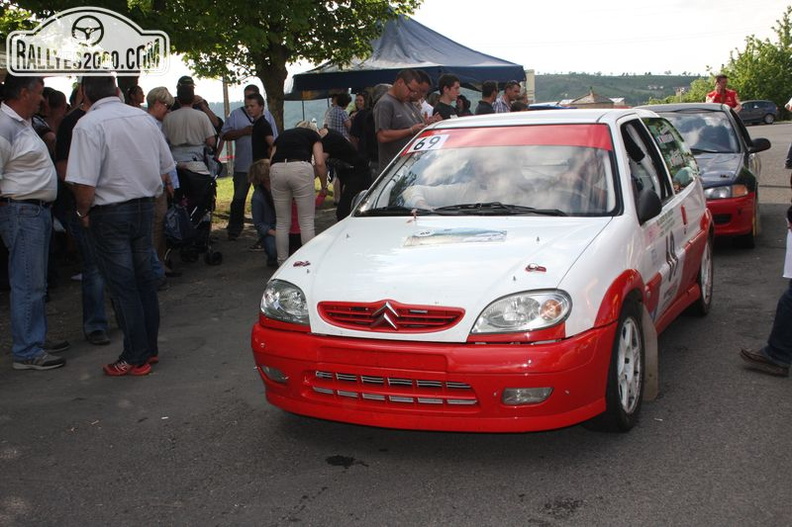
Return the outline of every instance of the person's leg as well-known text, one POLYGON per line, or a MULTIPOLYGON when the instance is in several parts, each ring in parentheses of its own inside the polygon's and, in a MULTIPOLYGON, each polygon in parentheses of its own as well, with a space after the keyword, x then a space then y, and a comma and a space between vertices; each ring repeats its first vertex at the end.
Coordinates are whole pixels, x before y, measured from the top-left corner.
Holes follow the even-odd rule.
POLYGON ((155 199, 154 206, 154 214, 152 232, 152 239, 154 248, 159 262, 163 269, 163 276, 165 271, 172 271, 165 266, 165 262, 167 247, 164 230, 165 217, 168 207, 167 195, 164 191, 160 196, 155 199))
POLYGON ((229 217, 229 221, 227 229, 229 238, 237 238, 244 228, 244 210, 250 185, 247 179, 247 173, 235 171, 233 175, 234 192, 230 208, 229 217))
POLYGON ((155 283, 151 265, 152 248, 151 243, 151 218, 146 222, 149 243, 147 247, 138 242, 140 222, 136 217, 139 213, 134 204, 123 204, 110 207, 94 208, 91 213, 91 226, 89 230, 94 242, 98 264, 114 302, 119 324, 124 334, 124 348, 119 359, 134 365, 141 365, 145 363, 149 353, 150 342, 146 322, 148 316, 154 316, 144 312, 144 304, 139 290, 137 271, 138 267, 148 268, 148 280, 155 283))
POLYGON ((291 212, 292 192, 288 182, 288 165, 291 163, 275 163, 270 169, 271 188, 276 216, 276 247, 278 264, 282 264, 288 257, 289 253, 289 230, 291 223, 291 212))
POLYGON ((782 295, 778 301, 772 328, 767 344, 762 351, 772 360, 778 364, 785 366, 792 364, 792 281, 789 288, 782 295))
POLYGON ((276 240, 274 235, 268 234, 263 237, 263 244, 267 258, 267 265, 272 266, 277 266, 277 257, 276 240))
POLYGON ((785 164, 785 168, 788 169, 792 169, 792 143, 790 143, 786 157, 785 164))
POLYGON ((83 332, 86 336, 95 331, 108 331, 108 322, 105 305, 104 292, 104 281, 97 266, 95 250, 91 239, 74 212, 70 211, 68 218, 68 227, 81 255, 82 263, 82 278, 81 282, 82 296, 83 332))
POLYGON ((315 204, 316 198, 314 182, 314 171, 311 163, 297 163, 298 167, 290 177, 292 191, 297 207, 298 222, 300 227, 301 240, 303 245, 312 239, 315 235, 315 204))
POLYGON ((15 362, 30 360, 42 355, 47 329, 45 299, 47 283, 47 269, 52 226, 51 210, 37 205, 22 203, 3 203, 0 207, 0 234, 9 252, 10 312, 11 317, 12 351, 15 362))
POLYGON ((160 311, 157 291, 159 282, 159 278, 150 258, 153 250, 152 239, 152 225, 154 214, 154 204, 150 202, 145 202, 135 205, 135 219, 137 223, 137 230, 132 239, 132 253, 138 292, 143 309, 145 331, 148 338, 148 342, 144 354, 146 360, 149 356, 158 356, 158 337, 160 322, 160 311))

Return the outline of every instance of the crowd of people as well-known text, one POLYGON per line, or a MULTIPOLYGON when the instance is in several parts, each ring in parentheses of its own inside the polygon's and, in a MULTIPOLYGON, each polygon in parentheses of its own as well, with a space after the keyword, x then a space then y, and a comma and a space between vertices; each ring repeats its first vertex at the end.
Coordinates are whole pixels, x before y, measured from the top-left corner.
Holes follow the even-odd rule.
MULTIPOLYGON (((528 109, 518 81, 505 82, 502 94, 496 81, 483 82, 480 100, 472 112, 471 103, 460 91, 460 79, 451 73, 438 78, 436 92, 430 94, 433 82, 422 70, 400 70, 392 84, 379 85, 351 96, 345 92, 334 96, 321 126, 305 120, 280 132, 256 85, 244 87, 244 105, 231 112, 224 122, 195 91, 195 83, 189 75, 179 79, 174 97, 165 86, 145 92, 137 85, 121 93, 113 76, 84 77, 68 98, 63 93, 45 86, 43 78, 6 76, 0 110, 0 228, 7 264, 1 262, 10 291, 13 368, 19 370, 47 370, 64 366, 66 361, 59 353, 71 347, 67 341, 47 338, 46 302, 51 265, 49 256, 53 231, 64 230, 81 258, 82 330, 87 341, 94 345, 109 345, 106 293, 123 334, 120 356, 102 368, 108 376, 147 375, 158 361, 159 291, 168 287, 168 278, 181 274, 169 266, 164 229, 165 214, 179 187, 179 173, 211 177, 218 173, 215 154, 225 142, 235 142, 233 192, 226 234, 229 241, 237 240, 243 231, 249 190, 253 187, 251 202, 252 223, 258 239, 249 250, 265 252, 267 266, 276 267, 315 235, 315 211, 328 194, 331 177, 338 220, 350 214, 352 201, 418 132, 439 120, 528 109)), ((726 88, 727 77, 719 75, 716 88, 706 99, 740 108, 737 93, 726 88)), ((767 359, 744 351, 743 358, 755 364, 767 359)))
POLYGON ((158 361, 159 308, 158 292, 169 287, 168 279, 182 274, 171 267, 165 233, 165 215, 179 193, 181 176, 217 176, 217 153, 225 142, 235 142, 233 192, 226 234, 229 241, 237 240, 245 227, 245 213, 250 187, 252 221, 258 240, 249 250, 266 252, 266 264, 275 268, 315 235, 315 209, 327 197, 330 177, 338 220, 349 214, 354 196, 368 187, 374 177, 418 131, 436 120, 500 111, 510 111, 519 94, 519 84, 507 82, 503 97, 497 99, 497 83, 489 81, 474 113, 469 100, 459 93, 459 79, 453 75, 442 75, 432 105, 426 101, 432 82, 421 70, 403 70, 391 85, 381 85, 360 93, 335 95, 321 126, 304 120, 281 132, 255 84, 244 87, 244 105, 232 111, 223 121, 195 91, 195 83, 189 75, 179 79, 174 95, 164 86, 146 92, 137 84, 121 92, 113 76, 83 77, 69 96, 44 85, 44 78, 7 76, 3 85, 0 119, 0 255, 0 281, 9 286, 13 366, 16 370, 48 370, 64 366, 69 342, 48 337, 45 305, 57 271, 52 261, 55 232, 79 258, 82 301, 82 331, 88 343, 99 346, 110 345, 108 304, 124 336, 117 359, 102 367, 108 376, 147 375, 158 361))

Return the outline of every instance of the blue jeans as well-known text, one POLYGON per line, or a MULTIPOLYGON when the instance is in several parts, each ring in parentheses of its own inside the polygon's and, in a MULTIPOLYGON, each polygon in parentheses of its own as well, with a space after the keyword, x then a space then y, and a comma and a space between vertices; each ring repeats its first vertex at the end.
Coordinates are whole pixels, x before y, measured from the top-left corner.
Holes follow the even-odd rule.
POLYGON ((124 346, 120 359, 135 365, 143 365, 150 356, 158 354, 157 340, 160 320, 157 290, 158 281, 152 268, 152 243, 153 199, 140 199, 91 209, 89 230, 96 250, 97 261, 113 301, 124 337, 124 346))
POLYGON ((251 199, 251 209, 253 224, 258 234, 260 241, 264 247, 267 257, 268 263, 277 263, 277 258, 275 236, 270 234, 268 230, 275 230, 276 226, 276 222, 274 209, 267 200, 262 189, 256 188, 251 199))
POLYGON ((104 294, 105 284, 96 262, 96 252, 91 238, 86 231, 73 210, 67 213, 69 231, 78 247, 82 260, 82 279, 81 283, 82 293, 82 312, 83 332, 86 336, 95 331, 108 331, 108 321, 106 311, 104 294))
POLYGON ((790 285, 778 300, 776 312, 771 332, 766 345, 762 350, 763 354, 776 363, 787 367, 792 364, 792 281, 790 281, 790 285))
POLYGON ((234 171, 233 176, 234 192, 229 213, 229 220, 227 228, 229 234, 238 235, 241 233, 244 227, 244 211, 250 184, 248 181, 246 172, 240 172, 234 171))
POLYGON ((9 252, 8 268, 10 288, 10 308, 12 340, 12 353, 15 361, 29 360, 41 354, 47 331, 45 300, 47 284, 47 272, 52 225, 51 209, 35 204, 16 202, 0 202, 0 235, 9 252))

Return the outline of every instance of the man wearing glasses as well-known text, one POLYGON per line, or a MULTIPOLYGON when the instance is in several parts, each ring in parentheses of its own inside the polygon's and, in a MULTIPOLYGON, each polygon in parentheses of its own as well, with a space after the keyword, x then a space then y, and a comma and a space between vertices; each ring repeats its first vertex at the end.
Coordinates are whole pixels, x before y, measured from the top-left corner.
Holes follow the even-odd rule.
POLYGON ((420 78, 416 70, 406 69, 399 72, 392 86, 379 100, 374 108, 375 131, 378 144, 379 162, 379 170, 382 171, 415 134, 424 128, 425 124, 419 113, 414 110, 411 99, 420 92, 420 78))
POLYGON ((519 82, 513 80, 507 82, 504 88, 503 95, 494 102, 493 107, 495 113, 507 113, 511 111, 511 104, 519 98, 521 88, 519 82))

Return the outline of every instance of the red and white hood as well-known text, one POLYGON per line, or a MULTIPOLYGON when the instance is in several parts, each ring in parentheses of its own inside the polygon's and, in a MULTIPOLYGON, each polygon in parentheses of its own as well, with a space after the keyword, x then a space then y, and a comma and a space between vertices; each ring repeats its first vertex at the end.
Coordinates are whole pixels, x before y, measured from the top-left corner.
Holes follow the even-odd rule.
POLYGON ((307 299, 312 331, 316 333, 396 339, 409 339, 410 335, 389 334, 383 335, 345 329, 329 324, 318 315, 317 306, 320 302, 372 302, 390 300, 401 304, 461 308, 465 310, 464 318, 453 327, 433 335, 439 341, 464 340, 481 311, 495 299, 519 291, 556 288, 579 256, 613 218, 575 218, 530 216, 508 217, 423 217, 415 219, 402 217, 368 218, 349 218, 318 236, 283 264, 272 278, 287 281, 301 288, 307 299))

